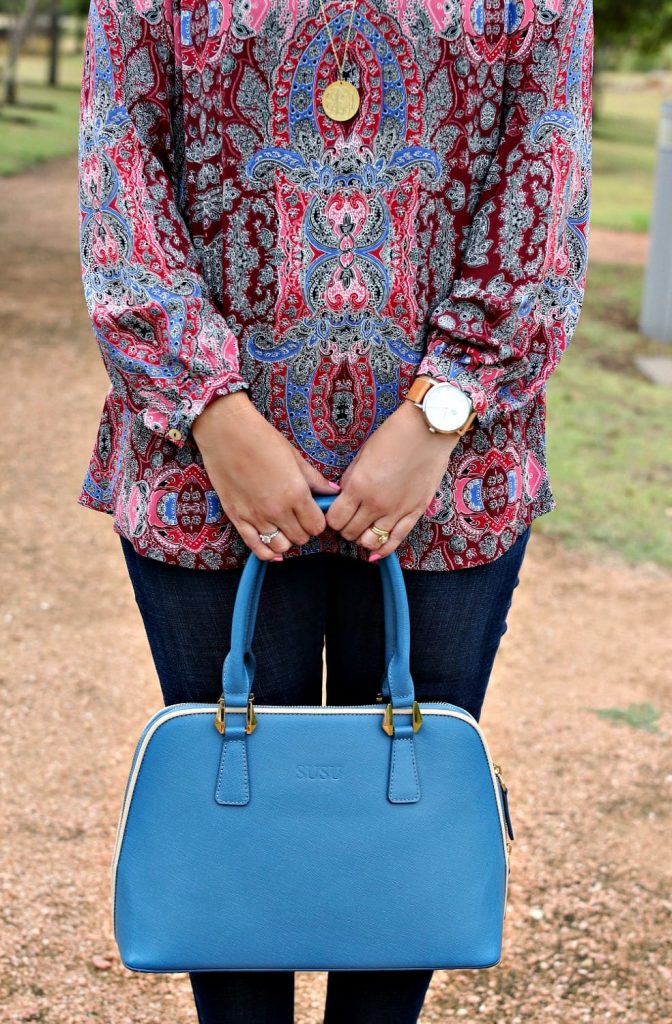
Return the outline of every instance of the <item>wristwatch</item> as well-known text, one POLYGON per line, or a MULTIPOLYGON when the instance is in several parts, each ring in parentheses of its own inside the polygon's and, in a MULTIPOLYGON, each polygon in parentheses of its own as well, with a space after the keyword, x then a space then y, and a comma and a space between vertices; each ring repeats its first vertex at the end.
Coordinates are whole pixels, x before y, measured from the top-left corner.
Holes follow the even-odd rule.
POLYGON ((477 414, 468 395, 456 386, 448 382, 440 382, 425 378, 416 378, 405 397, 421 409, 430 431, 440 433, 454 433, 461 436, 470 428, 477 414))

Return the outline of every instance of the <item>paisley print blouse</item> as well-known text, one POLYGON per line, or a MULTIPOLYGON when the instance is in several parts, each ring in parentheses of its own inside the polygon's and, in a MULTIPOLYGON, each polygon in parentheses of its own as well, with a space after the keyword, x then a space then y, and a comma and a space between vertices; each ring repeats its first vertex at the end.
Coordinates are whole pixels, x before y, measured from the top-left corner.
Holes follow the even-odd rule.
MULTIPOLYGON (((113 515, 114 528, 145 556, 203 570, 241 566, 250 552, 223 512, 189 427, 212 399, 245 388, 258 409, 328 479, 337 480, 366 439, 400 403, 418 372, 454 382, 471 395, 479 418, 453 451, 434 498, 397 552, 404 568, 445 571, 485 564, 504 553, 532 520, 555 507, 545 459, 545 391, 549 376, 569 344, 578 322, 586 281, 591 172, 593 17, 591 0, 356 0, 345 76, 360 90, 361 107, 348 123, 326 118, 320 96, 337 71, 319 0, 91 0, 84 49, 79 142, 81 270, 86 304, 110 382, 78 503, 113 515)), ((366 559, 368 552, 328 529, 289 556, 326 550, 366 559)), ((324 0, 324 8, 340 57, 353 0, 324 0)))

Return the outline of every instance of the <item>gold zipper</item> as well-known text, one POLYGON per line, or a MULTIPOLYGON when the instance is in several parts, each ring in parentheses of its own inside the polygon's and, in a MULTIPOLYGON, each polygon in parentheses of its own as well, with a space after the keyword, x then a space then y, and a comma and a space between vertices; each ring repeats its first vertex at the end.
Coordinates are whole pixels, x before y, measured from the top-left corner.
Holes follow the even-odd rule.
POLYGON ((499 778, 503 791, 506 792, 508 788, 502 776, 502 772, 501 768, 499 764, 493 762, 493 769, 495 773, 499 778))
MULTIPOLYGON (((502 776, 501 766, 497 763, 493 762, 493 769, 499 780, 503 794, 507 793, 508 788, 502 776)), ((510 856, 512 849, 512 844, 507 834, 506 841, 507 860, 510 856)), ((508 824, 506 830, 508 834, 508 824)))

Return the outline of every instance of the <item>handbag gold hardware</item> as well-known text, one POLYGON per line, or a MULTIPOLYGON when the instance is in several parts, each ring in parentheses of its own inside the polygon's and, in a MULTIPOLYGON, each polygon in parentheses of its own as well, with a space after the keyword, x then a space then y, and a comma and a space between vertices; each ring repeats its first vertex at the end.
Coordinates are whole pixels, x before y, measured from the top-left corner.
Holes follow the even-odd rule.
POLYGON ((217 730, 223 735, 225 731, 225 709, 224 696, 219 697, 214 723, 217 730))
POLYGON ((502 772, 501 768, 499 764, 493 762, 493 769, 495 773, 499 778, 503 791, 507 791, 507 786, 502 776, 502 772))
MULTIPOLYGON (((250 693, 246 708, 246 720, 245 731, 248 735, 253 732, 257 724, 257 719, 253 704, 254 698, 254 693, 250 693)), ((216 729, 223 735, 225 732, 225 727, 226 711, 223 694, 218 701, 214 724, 216 729)))
MULTIPOLYGON (((388 736, 394 736, 394 714, 392 704, 388 703, 386 707, 382 722, 382 727, 388 736)), ((417 732, 423 724, 423 719, 418 702, 414 700, 412 708, 412 717, 413 731, 417 732)))
POLYGON ((246 733, 249 734, 256 728, 257 723, 256 714, 253 705, 254 697, 254 693, 250 693, 250 694, 246 709, 246 733))

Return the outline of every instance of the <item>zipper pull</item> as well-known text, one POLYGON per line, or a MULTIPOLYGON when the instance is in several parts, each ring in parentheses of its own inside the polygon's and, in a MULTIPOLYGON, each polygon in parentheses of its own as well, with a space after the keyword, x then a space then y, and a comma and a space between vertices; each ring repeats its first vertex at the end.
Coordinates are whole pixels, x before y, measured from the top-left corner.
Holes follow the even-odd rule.
POLYGON ((501 766, 498 764, 493 762, 493 767, 494 771, 500 782, 503 791, 507 791, 508 788, 503 779, 502 774, 501 766))
POLYGON ((509 808, 508 797, 508 788, 503 779, 500 765, 493 762, 493 769, 498 780, 500 788, 507 830, 511 840, 514 840, 514 836, 509 808))

